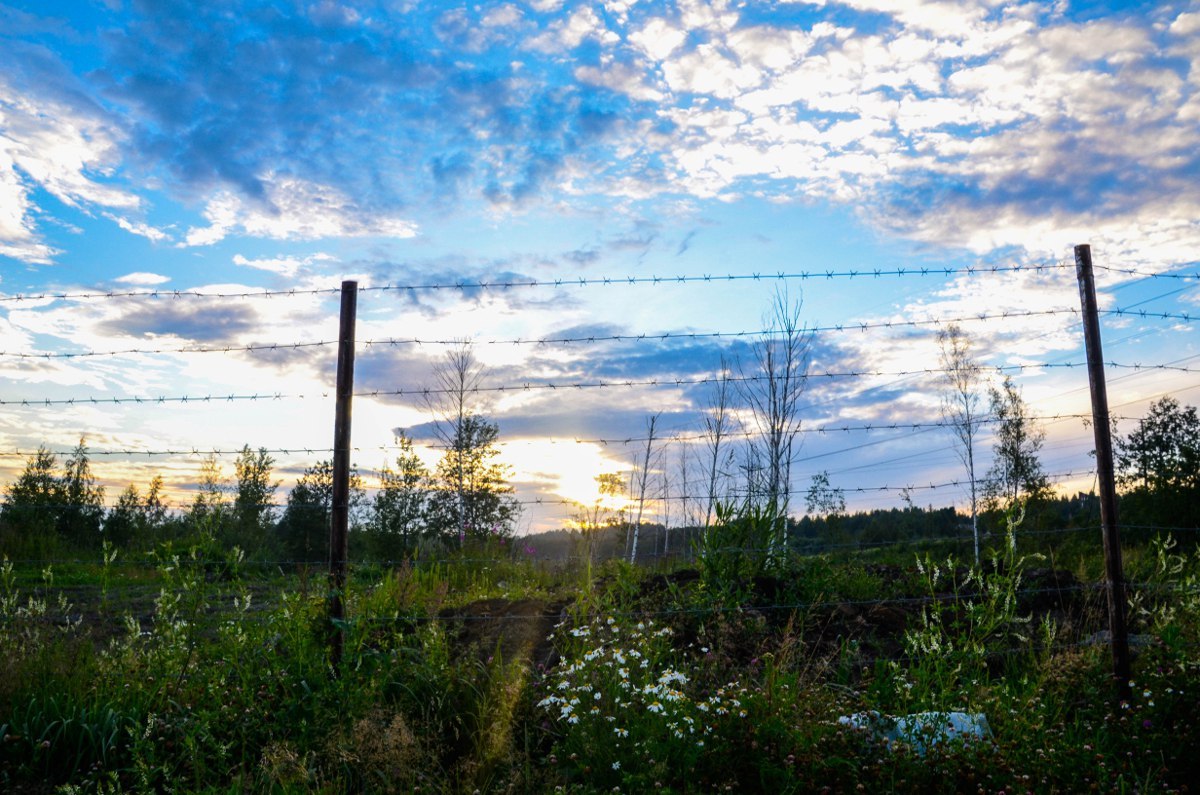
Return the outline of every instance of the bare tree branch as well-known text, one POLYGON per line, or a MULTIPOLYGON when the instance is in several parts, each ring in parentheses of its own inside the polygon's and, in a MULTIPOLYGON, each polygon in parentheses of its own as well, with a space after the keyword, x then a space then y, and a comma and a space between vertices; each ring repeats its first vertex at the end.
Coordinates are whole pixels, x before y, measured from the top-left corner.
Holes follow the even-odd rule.
POLYGON ((769 544, 772 551, 786 543, 786 525, 791 492, 791 468, 799 449, 798 437, 801 429, 800 400, 806 389, 812 335, 800 321, 801 301, 790 301, 785 287, 776 291, 770 312, 764 319, 765 332, 753 345, 753 369, 757 378, 750 378, 745 366, 739 361, 739 395, 750 411, 760 436, 757 445, 764 468, 762 485, 766 502, 781 526, 769 544))
POLYGON ((941 411, 955 437, 956 451, 968 474, 975 563, 980 561, 980 550, 978 520, 978 496, 975 448, 980 425, 987 419, 987 413, 981 406, 981 391, 982 370, 971 355, 971 342, 959 325, 951 325, 938 333, 939 361, 944 372, 941 411))
POLYGON ((647 435, 644 456, 640 467, 634 472, 633 476, 637 484, 638 492, 636 517, 632 529, 632 539, 630 553, 630 563, 636 562, 640 526, 642 521, 649 479, 652 455, 657 423, 662 413, 657 413, 647 418, 647 435))

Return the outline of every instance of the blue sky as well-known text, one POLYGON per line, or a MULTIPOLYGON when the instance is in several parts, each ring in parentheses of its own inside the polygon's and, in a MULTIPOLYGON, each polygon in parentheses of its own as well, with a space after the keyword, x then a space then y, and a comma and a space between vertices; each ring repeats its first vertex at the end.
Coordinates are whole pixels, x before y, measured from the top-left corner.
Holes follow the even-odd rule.
MULTIPOLYGON (((317 346, 286 352, 173 353, 181 348, 305 343, 336 337, 336 296, 326 291, 349 277, 364 287, 478 281, 1060 265, 1064 268, 967 274, 786 280, 810 327, 1021 313, 966 325, 983 364, 1028 367, 1014 375, 1037 414, 1087 411, 1082 370, 1031 366, 1082 361, 1078 328, 1070 314, 1021 314, 1079 306, 1070 249, 1086 241, 1094 250, 1098 270, 1102 304, 1179 315, 1200 311, 1197 281, 1160 277, 1196 272, 1200 221, 1200 4, 878 0, 790 2, 332 2, 36 2, 0 4, 0 299, 0 391, 6 400, 105 398, 103 405, 0 406, 0 452, 69 448, 83 433, 94 450, 328 449, 332 434, 332 348, 317 346), (183 291, 235 294, 285 289, 302 294, 269 298, 30 298, 48 293, 183 291), (279 398, 169 407, 120 402, 131 397, 278 393, 279 398), (137 353, 71 359, 53 354, 134 349, 137 353)), ((360 298, 359 340, 473 338, 490 385, 705 378, 747 344, 722 338, 532 346, 486 343, 497 339, 759 330, 778 279, 733 282, 458 291, 365 291, 360 298)), ((669 434, 694 435, 705 389, 688 385, 488 394, 482 407, 498 424, 522 499, 586 498, 595 473, 627 469, 647 414, 662 410, 669 434)), ((801 492, 814 471, 828 470, 856 508, 898 503, 898 494, 852 489, 941 483, 961 477, 948 432, 808 432, 795 478, 801 492)), ((937 421, 937 379, 929 374, 813 380, 807 427, 937 421)), ((813 371, 908 373, 936 366, 935 325, 817 333, 813 371)), ((1106 317, 1107 360, 1198 367, 1196 324, 1177 318, 1106 317)), ((394 427, 419 428, 430 419, 412 396, 361 397, 355 405, 356 462, 366 470, 383 464, 394 427)), ((393 392, 427 385, 443 345, 360 348, 360 388, 393 392)), ((1112 370, 1111 401, 1132 417, 1162 393, 1196 404, 1195 372, 1112 370)), ((111 494, 160 470, 182 495, 199 472, 196 456, 108 456, 96 462, 111 494)), ((1090 436, 1078 419, 1047 424, 1046 469, 1086 473, 1090 436)), ((527 510, 526 529, 554 526, 566 509, 552 504, 527 510)), ((677 463, 697 451, 682 440, 667 447, 662 471, 678 483, 677 463)), ((315 456, 276 453, 285 486, 315 456)), ((962 489, 931 489, 919 502, 962 503, 962 489)), ((10 481, 23 459, 0 456, 0 476, 10 481)), ((1063 486, 1089 487, 1083 474, 1063 486)))

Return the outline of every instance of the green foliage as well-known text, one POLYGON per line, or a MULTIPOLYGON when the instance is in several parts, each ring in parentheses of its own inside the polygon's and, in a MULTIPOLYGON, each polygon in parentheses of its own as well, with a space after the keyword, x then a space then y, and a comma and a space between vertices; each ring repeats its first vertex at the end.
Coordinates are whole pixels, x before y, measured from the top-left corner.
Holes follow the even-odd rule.
POLYGON ((770 503, 754 504, 747 502, 735 507, 727 503, 718 503, 715 507, 716 520, 705 532, 696 546, 696 557, 703 580, 712 588, 738 587, 747 580, 763 573, 774 561, 769 547, 776 537, 780 518, 770 503))
POLYGON ((40 776, 51 781, 69 780, 78 774, 109 767, 119 762, 123 756, 125 735, 130 726, 128 718, 109 706, 103 705, 92 707, 64 694, 34 693, 26 702, 14 704, 7 723, 0 727, 0 733, 3 737, 2 756, 14 763, 18 771, 40 776))
POLYGON ((943 538, 955 538, 961 535, 961 518, 952 506, 941 508, 911 506, 903 508, 875 509, 830 517, 807 515, 795 521, 789 535, 793 548, 800 552, 815 553, 837 550, 851 550, 860 545, 865 548, 879 547, 916 539, 931 541, 943 538))
POLYGON ((1200 548, 1194 547, 1183 551, 1174 536, 1157 536, 1149 543, 1146 554, 1130 562, 1127 578, 1143 586, 1134 588, 1130 596, 1130 617, 1135 631, 1152 632, 1161 638, 1166 649, 1180 654, 1200 644, 1200 625, 1191 621, 1190 617, 1200 615, 1200 548))
POLYGON ((117 502, 105 517, 102 534, 105 542, 121 549, 152 549, 159 543, 167 540, 172 523, 168 516, 167 508, 162 498, 163 478, 156 475, 151 481, 146 496, 142 496, 135 484, 130 484, 119 496, 117 502))
POLYGON ((104 542, 118 545, 124 547, 130 544, 141 535, 141 523, 143 512, 143 501, 135 484, 130 484, 120 495, 116 503, 105 519, 103 528, 104 542))
POLYGON ((412 440, 400 432, 397 437, 398 451, 395 470, 385 466, 380 475, 380 487, 373 499, 373 512, 366 527, 367 543, 372 554, 377 559, 387 561, 399 561, 415 548, 418 540, 426 533, 426 518, 429 505, 430 474, 414 450, 412 440))
POLYGON ((272 501, 279 482, 271 480, 271 469, 275 460, 262 448, 255 452, 246 445, 240 452, 235 464, 236 488, 226 539, 227 544, 238 546, 245 550, 257 550, 263 547, 274 524, 272 501))
POLYGON ((904 711, 960 709, 971 707, 972 694, 987 684, 992 659, 1011 661, 1014 654, 1025 648, 1031 654, 1053 642, 1056 630, 1052 622, 1045 621, 1037 632, 1031 631, 1031 617, 1018 614, 1018 596, 1030 557, 1016 555, 1015 534, 1020 520, 1009 516, 1007 543, 1002 554, 992 553, 989 567, 961 567, 951 555, 941 565, 926 555, 923 561, 919 556, 915 565, 923 580, 925 599, 920 609, 918 622, 904 632, 905 666, 893 661, 896 705, 904 711))
POLYGON ((142 496, 136 485, 131 483, 119 496, 117 502, 105 517, 102 532, 104 543, 122 549, 152 549, 159 543, 168 540, 172 524, 162 498, 163 478, 157 475, 151 480, 146 496, 142 496))
MULTIPOLYGON (((289 494, 285 510, 276 527, 276 533, 282 553, 290 560, 304 562, 319 562, 329 560, 329 543, 333 493, 333 467, 331 461, 327 460, 306 469, 296 485, 289 494)), ((350 514, 352 527, 357 525, 366 498, 358 475, 352 471, 350 481, 350 514)))
MULTIPOLYGON (((842 489, 831 486, 827 470, 814 474, 809 488, 806 494, 805 503, 808 515, 822 518, 831 536, 838 536, 842 518, 846 508, 844 496, 842 489)), ((797 542, 793 535, 792 544, 797 542)))
POLYGON ((221 471, 215 453, 211 453, 202 460, 199 487, 193 500, 190 512, 192 518, 197 520, 212 516, 223 519, 228 508, 225 497, 227 490, 227 486, 221 471))
POLYGON ((1049 494, 1049 483, 1037 457, 1045 438, 1045 431, 1035 426, 1028 412, 1028 407, 1010 376, 1006 376, 1001 388, 992 387, 989 391, 991 415, 997 420, 993 447, 994 463, 984 480, 983 489, 986 503, 991 509, 1008 510, 1017 504, 1043 500, 1049 494))
MULTIPOLYGON (((1036 563, 999 538, 990 560, 977 568, 925 554, 915 568, 792 554, 761 570, 759 558, 721 560, 722 546, 704 548, 713 568, 652 571, 620 561, 603 565, 583 595, 576 576, 528 562, 502 535, 471 541, 450 560, 427 565, 416 555, 394 570, 360 565, 349 578, 341 675, 330 675, 324 575, 307 568, 264 575, 220 540, 220 517, 194 518, 194 535, 159 546, 156 570, 138 575, 154 590, 152 603, 127 586, 131 555, 103 546, 103 564, 60 572, 0 565, 0 790, 75 793, 157 792, 577 792, 642 791, 882 792, 1031 791, 1040 792, 1177 790, 1200 777, 1194 749, 1200 741, 1194 694, 1200 686, 1200 555, 1164 536, 1130 556, 1131 624, 1149 640, 1134 659, 1134 699, 1123 705, 1114 699, 1108 650, 1086 640, 1097 627, 1086 610, 1053 614, 1024 600, 1036 563), (984 744, 889 745, 837 723, 840 716, 876 710, 882 719, 928 709, 961 709, 986 714, 994 735, 984 744), (513 632, 532 629, 508 608, 538 601, 537 645, 550 633, 556 653, 509 650, 513 632), (62 584, 87 602, 73 605, 62 584)), ((769 515, 740 528, 752 549, 763 547, 769 515)), ((722 527, 746 518, 731 510, 722 527)))
POLYGON ((0 513, 0 548, 23 557, 52 557, 59 545, 68 545, 77 549, 91 549, 99 546, 101 539, 101 525, 104 515, 103 503, 104 489, 98 485, 91 471, 85 440, 81 439, 65 462, 61 475, 57 471, 57 458, 42 446, 28 459, 24 470, 17 480, 7 487, 0 513))
POLYGON ((1149 412, 1127 436, 1115 440, 1115 463, 1120 485, 1126 489, 1122 502, 1123 521, 1133 523, 1156 524, 1171 526, 1200 527, 1200 418, 1195 407, 1183 407, 1173 398, 1168 396, 1152 404, 1149 412))
POLYGON ((81 438, 71 455, 65 462, 61 485, 62 502, 57 517, 57 528, 59 535, 70 543, 83 547, 98 547, 101 540, 100 532, 104 514, 103 506, 104 488, 96 484, 96 480, 91 471, 85 440, 81 438))
POLYGON ((845 502, 843 490, 831 486, 827 470, 813 474, 811 483, 805 501, 807 513, 828 518, 836 516, 845 512, 845 502))
POLYGON ((477 415, 468 414, 455 426, 451 444, 438 463, 435 474, 436 487, 429 499, 428 525, 430 532, 437 534, 445 540, 462 545, 468 539, 477 539, 497 534, 510 535, 521 509, 508 482, 509 469, 494 460, 499 453, 496 443, 498 436, 498 426, 477 415))
POLYGON ((692 671, 675 663, 670 630, 650 620, 622 623, 611 617, 560 630, 559 643, 565 657, 543 686, 545 694, 537 705, 553 718, 557 729, 554 753, 563 760, 569 778, 599 789, 622 785, 635 791, 651 788, 655 782, 683 783, 680 776, 707 778, 717 772, 705 763, 713 758, 711 750, 739 731, 748 714, 742 702, 746 692, 736 681, 702 694, 696 690, 692 671))
POLYGON ((24 470, 17 480, 6 488, 3 504, 0 508, 0 541, 4 550, 20 556, 40 556, 51 557, 57 530, 57 515, 64 501, 61 482, 56 473, 57 458, 42 446, 26 462, 24 470))

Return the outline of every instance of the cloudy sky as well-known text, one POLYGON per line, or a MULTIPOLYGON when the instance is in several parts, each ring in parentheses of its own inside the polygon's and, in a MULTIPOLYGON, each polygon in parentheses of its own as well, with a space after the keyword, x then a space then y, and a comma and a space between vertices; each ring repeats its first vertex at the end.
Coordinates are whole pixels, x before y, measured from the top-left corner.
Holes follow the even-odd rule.
MULTIPOLYGON (((813 330, 812 373, 806 400, 797 489, 823 469, 856 508, 898 504, 904 485, 919 503, 962 503, 961 473, 946 429, 910 426, 938 421, 937 328, 960 318, 983 365, 1009 368, 1035 413, 1049 418, 1088 411, 1082 350, 1072 245, 1090 242, 1095 256, 1114 414, 1136 417, 1164 393, 1194 406, 1200 398, 1200 281, 1200 3, 1190 2, 860 0, 531 2, 31 0, 0 8, 0 480, 10 481, 38 444, 65 451, 84 434, 111 495, 160 471, 183 497, 199 472, 198 451, 271 448, 285 485, 332 446, 334 346, 341 280, 360 283, 354 443, 364 471, 385 463, 396 427, 426 439, 429 417, 418 396, 450 341, 470 339, 486 369, 479 407, 498 423, 521 499, 531 501, 522 528, 550 528, 569 510, 553 501, 591 498, 596 473, 628 469, 649 415, 660 411, 664 472, 689 459, 711 378, 722 355, 748 363, 752 336, 782 286, 813 330)), ((1090 433, 1078 418, 1048 420, 1044 466, 1068 487, 1090 487, 1090 433)))

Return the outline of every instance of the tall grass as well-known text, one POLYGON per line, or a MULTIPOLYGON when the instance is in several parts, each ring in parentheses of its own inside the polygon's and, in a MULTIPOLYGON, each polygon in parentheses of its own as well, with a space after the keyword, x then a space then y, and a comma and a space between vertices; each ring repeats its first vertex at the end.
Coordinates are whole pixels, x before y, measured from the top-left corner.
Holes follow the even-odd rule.
POLYGON ((593 569, 551 570, 501 549, 464 550, 459 561, 356 569, 346 597, 347 619, 332 629, 325 616, 326 579, 314 570, 254 578, 238 554, 200 537, 185 547, 162 546, 136 583, 156 589, 146 600, 130 600, 126 563, 109 549, 93 569, 76 568, 65 588, 58 573, 0 565, 0 789, 72 792, 612 792, 1026 791, 1043 792, 1172 790, 1198 780, 1196 696, 1200 690, 1200 556, 1163 537, 1131 554, 1131 616, 1138 638, 1133 701, 1117 703, 1108 658, 1082 594, 1076 612, 1036 609, 1025 599, 1029 572, 1050 562, 1021 554, 1002 537, 984 566, 924 554, 903 566, 807 556, 752 557, 745 552, 766 518, 728 514, 698 555, 699 569, 651 571, 615 561, 593 569), (993 731, 987 743, 890 743, 837 722, 842 715, 869 712, 886 718, 930 710, 983 712, 993 731), (499 643, 529 619, 487 614, 516 601, 565 607, 550 640, 556 654, 547 669, 530 656, 530 646, 499 643), (334 675, 326 641, 334 629, 344 633, 344 663, 334 675), (470 631, 483 623, 499 627, 491 635, 470 631), (88 593, 86 604, 74 604, 68 593, 88 593))

